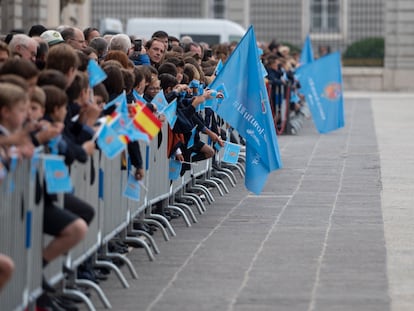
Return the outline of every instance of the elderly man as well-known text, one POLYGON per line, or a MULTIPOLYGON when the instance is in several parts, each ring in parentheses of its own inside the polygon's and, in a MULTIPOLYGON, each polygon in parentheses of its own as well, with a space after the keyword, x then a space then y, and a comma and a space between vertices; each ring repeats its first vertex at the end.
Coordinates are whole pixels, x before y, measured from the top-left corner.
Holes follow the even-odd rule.
POLYGON ((38 43, 32 38, 24 34, 15 34, 9 44, 9 46, 10 50, 13 55, 17 55, 25 59, 30 60, 35 63, 37 53, 38 43))
POLYGON ((83 31, 81 29, 74 27, 66 27, 61 33, 62 36, 66 43, 73 47, 74 49, 79 50, 83 49, 83 48, 87 47, 87 42, 85 39, 83 31))

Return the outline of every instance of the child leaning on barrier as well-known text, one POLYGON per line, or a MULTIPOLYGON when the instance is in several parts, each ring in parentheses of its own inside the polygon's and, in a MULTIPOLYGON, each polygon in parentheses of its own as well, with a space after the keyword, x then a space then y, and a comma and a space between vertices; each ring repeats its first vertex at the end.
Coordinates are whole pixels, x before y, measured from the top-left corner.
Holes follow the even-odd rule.
POLYGON ((33 152, 33 146, 30 139, 29 130, 25 129, 23 126, 27 116, 29 104, 27 93, 21 87, 14 84, 5 82, 0 84, 0 156, 7 167, 7 160, 12 153, 25 157, 30 157, 33 152))

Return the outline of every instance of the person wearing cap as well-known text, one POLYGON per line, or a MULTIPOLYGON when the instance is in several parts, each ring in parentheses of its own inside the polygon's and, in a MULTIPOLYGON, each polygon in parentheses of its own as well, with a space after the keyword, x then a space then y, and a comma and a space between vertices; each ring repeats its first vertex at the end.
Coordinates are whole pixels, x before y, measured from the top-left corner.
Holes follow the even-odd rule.
POLYGON ((49 47, 60 43, 65 42, 62 36, 58 31, 54 30, 48 30, 44 32, 43 32, 40 37, 47 43, 49 47))

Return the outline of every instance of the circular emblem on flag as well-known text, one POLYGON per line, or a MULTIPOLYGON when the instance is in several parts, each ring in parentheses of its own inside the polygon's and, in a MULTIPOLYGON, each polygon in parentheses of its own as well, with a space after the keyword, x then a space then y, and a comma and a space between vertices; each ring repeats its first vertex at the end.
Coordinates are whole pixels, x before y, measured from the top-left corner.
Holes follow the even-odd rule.
POLYGON ((342 89, 340 83, 339 83, 334 82, 330 83, 325 87, 323 96, 328 99, 333 101, 338 100, 341 96, 342 89))

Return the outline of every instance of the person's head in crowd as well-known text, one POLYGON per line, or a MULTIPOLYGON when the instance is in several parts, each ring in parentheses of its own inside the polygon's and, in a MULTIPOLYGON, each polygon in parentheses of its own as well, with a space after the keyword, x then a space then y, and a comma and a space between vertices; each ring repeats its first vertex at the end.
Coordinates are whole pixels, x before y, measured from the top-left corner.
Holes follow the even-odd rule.
POLYGON ((160 85, 161 88, 164 92, 166 94, 170 93, 173 89, 178 83, 178 81, 175 76, 168 73, 163 73, 159 75, 160 85))
POLYGON ((10 83, 0 83, 0 125, 10 133, 13 133, 21 129, 22 129, 24 123, 27 119, 28 111, 28 98, 27 94, 20 86, 10 83))
POLYGON ((109 60, 113 60, 117 61, 121 64, 124 69, 128 68, 129 59, 128 58, 127 54, 119 50, 109 50, 106 56, 105 55, 104 63, 109 60))
POLYGON ((64 122, 67 112, 67 105, 68 99, 65 91, 53 85, 47 85, 42 87, 46 97, 45 104, 45 114, 54 122, 64 122))
POLYGON ((96 50, 99 62, 104 58, 106 54, 108 49, 108 45, 107 41, 103 38, 99 37, 94 37, 89 43, 89 47, 94 48, 92 49, 96 50))
POLYGON ((169 37, 167 32, 160 30, 158 30, 152 34, 151 38, 155 38, 163 42, 165 46, 165 50, 168 50, 169 42, 169 37))
POLYGON ((144 99, 148 101, 146 102, 150 102, 161 89, 160 85, 160 81, 157 77, 152 79, 149 85, 145 88, 144 93, 144 99))
POLYGON ((156 38, 154 38, 146 42, 145 48, 147 49, 147 53, 150 59, 150 61, 152 65, 157 67, 161 62, 165 53, 166 49, 165 48, 164 42, 156 38))
POLYGON ((287 58, 289 57, 290 50, 291 49, 287 46, 281 45, 283 46, 279 46, 278 51, 278 52, 282 57, 287 58))
POLYGON ((36 86, 38 77, 39 71, 33 62, 29 60, 22 58, 9 58, 3 65, 0 69, 0 75, 7 74, 14 74, 19 76, 23 78, 27 82, 29 95, 31 94, 36 86))
POLYGON ((170 57, 168 60, 168 62, 173 63, 176 67, 177 71, 177 75, 176 76, 179 84, 180 82, 181 84, 182 77, 184 70, 184 64, 185 64, 182 58, 174 57, 170 57))
POLYGON ((176 45, 172 46, 170 52, 173 52, 175 55, 180 56, 182 57, 184 53, 184 50, 182 46, 174 46, 176 45))
POLYGON ((125 87, 121 69, 122 68, 114 65, 104 65, 103 69, 107 75, 107 77, 103 82, 106 88, 109 95, 109 100, 113 99, 117 96, 122 93, 125 87))
POLYGON ((73 47, 75 49, 80 50, 86 47, 87 45, 83 32, 81 29, 74 27, 66 27, 61 33, 62 36, 66 43, 73 47))
POLYGON ((103 109, 104 105, 108 102, 109 98, 109 97, 108 93, 103 83, 100 83, 95 86, 94 85, 93 91, 94 103, 99 107, 97 108, 103 109))
POLYGON ((99 37, 101 36, 99 30, 97 28, 93 27, 88 27, 83 30, 84 37, 88 44, 89 44, 91 40, 97 37, 99 37))
POLYGON ((35 25, 31 26, 30 31, 29 29, 28 36, 31 37, 39 37, 43 32, 47 31, 47 28, 44 26, 40 24, 35 25))
POLYGON ((273 54, 277 54, 278 50, 280 46, 280 45, 277 41, 276 39, 273 39, 269 44, 268 46, 269 52, 273 54))
POLYGON ((200 61, 203 59, 203 49, 200 44, 199 44, 195 42, 192 42, 187 45, 186 46, 185 52, 193 52, 197 54, 200 61))
POLYGON ((82 50, 83 53, 88 56, 88 59, 91 59, 97 62, 99 62, 98 56, 98 52, 93 48, 89 46, 83 49, 82 50))
POLYGON ((54 85, 62 89, 66 89, 67 85, 67 80, 65 76, 61 71, 54 69, 46 69, 41 71, 38 77, 38 80, 37 85, 39 86, 50 85, 54 85))
POLYGON ((0 42, 0 67, 10 56, 10 51, 9 47, 5 42, 1 41, 0 42))
POLYGON ((178 72, 177 69, 177 68, 174 63, 170 62, 165 62, 161 64, 158 69, 158 74, 160 75, 164 73, 167 73, 172 75, 175 77, 176 77, 178 72))
POLYGON ((47 59, 46 64, 46 69, 55 69, 61 71, 65 75, 67 82, 67 88, 71 84, 76 74, 79 63, 79 59, 78 55, 74 49, 69 45, 65 43, 61 43, 63 44, 56 45, 50 48, 47 59))
POLYGON ((184 46, 188 45, 189 43, 193 42, 193 40, 191 36, 185 35, 187 36, 182 36, 180 40, 181 44, 184 46))
POLYGON ((28 116, 29 120, 34 121, 38 121, 43 118, 45 111, 45 104, 46 96, 43 90, 43 89, 38 86, 36 86, 30 97, 30 105, 28 113, 28 116))
POLYGON ((119 68, 120 69, 124 68, 123 67, 122 64, 118 61, 113 59, 109 59, 111 60, 108 60, 102 63, 101 66, 103 68, 107 66, 115 66, 119 68))
POLYGON ((114 50, 121 51, 127 55, 130 53, 132 46, 131 40, 129 36, 125 34, 115 34, 111 39, 109 43, 108 49, 109 51, 114 50))
POLYGON ((217 45, 216 45, 212 48, 215 59, 220 60, 224 63, 227 59, 229 54, 229 51, 227 46, 223 44, 219 44, 217 45))
POLYGON ((39 70, 43 70, 45 66, 46 62, 47 55, 49 50, 48 44, 40 37, 34 37, 32 38, 38 42, 37 54, 35 63, 37 67, 39 70))
POLYGON ((273 70, 277 71, 280 70, 281 66, 281 64, 280 57, 275 54, 271 54, 267 57, 266 62, 266 66, 268 70, 273 70))
POLYGON ((102 37, 107 43, 109 47, 109 44, 111 40, 114 35, 112 34, 106 34, 102 37))
POLYGON ((133 89, 135 82, 135 77, 134 75, 130 70, 122 68, 121 70, 124 82, 125 91, 127 95, 131 93, 133 89))
POLYGON ((229 54, 231 54, 234 50, 238 44, 238 43, 237 41, 234 41, 230 42, 230 43, 228 47, 229 54))
POLYGON ((177 37, 173 36, 169 36, 168 38, 169 44, 171 48, 175 46, 180 46, 180 41, 177 37))
POLYGON ((85 72, 87 70, 87 66, 89 61, 89 57, 84 53, 80 50, 76 50, 77 56, 78 54, 79 61, 77 69, 78 71, 85 72))
POLYGON ((17 75, 13 74, 3 74, 5 75, 0 75, 0 83, 11 83, 20 86, 27 94, 28 92, 28 86, 27 81, 23 78, 17 75))
POLYGON ((145 71, 146 73, 145 66, 135 66, 133 70, 134 76, 134 88, 138 93, 138 94, 142 96, 144 92, 146 84, 145 71))
POLYGON ((9 44, 9 47, 12 54, 20 56, 20 57, 31 61, 34 62, 36 61, 37 49, 38 43, 32 38, 24 34, 15 34, 9 44))
POLYGON ((65 42, 65 41, 62 36, 58 31, 54 30, 47 30, 40 35, 40 38, 44 40, 48 45, 50 47, 54 45, 59 44, 65 42))
POLYGON ((68 101, 71 103, 75 103, 80 107, 87 106, 90 102, 90 91, 87 74, 83 72, 78 72, 75 77, 71 85, 67 88, 66 93, 68 97, 68 101))

